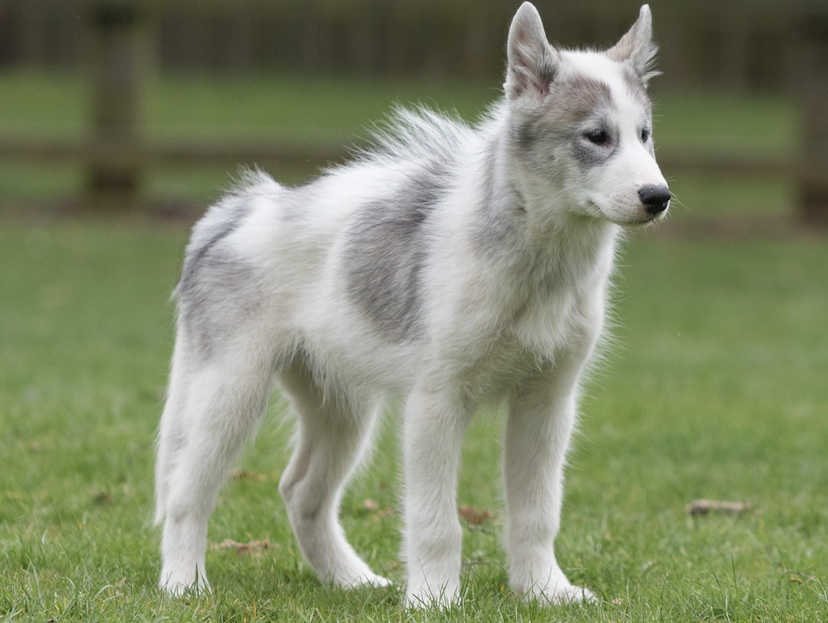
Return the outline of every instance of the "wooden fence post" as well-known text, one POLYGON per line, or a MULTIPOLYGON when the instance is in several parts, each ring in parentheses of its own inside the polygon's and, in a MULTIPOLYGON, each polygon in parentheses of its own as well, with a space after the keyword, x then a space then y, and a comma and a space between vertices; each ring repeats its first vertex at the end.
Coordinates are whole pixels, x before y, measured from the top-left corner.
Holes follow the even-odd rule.
POLYGON ((797 30, 797 38, 799 49, 795 80, 800 114, 799 125, 799 151, 797 163, 797 194, 799 215, 805 223, 828 226, 828 8, 815 3, 806 3, 807 7, 801 16, 797 30))
POLYGON ((87 174, 88 201, 92 209, 130 209, 136 207, 139 199, 143 168, 141 132, 141 102, 146 54, 142 44, 141 7, 137 0, 93 0, 90 7, 91 45, 91 133, 88 147, 87 174))

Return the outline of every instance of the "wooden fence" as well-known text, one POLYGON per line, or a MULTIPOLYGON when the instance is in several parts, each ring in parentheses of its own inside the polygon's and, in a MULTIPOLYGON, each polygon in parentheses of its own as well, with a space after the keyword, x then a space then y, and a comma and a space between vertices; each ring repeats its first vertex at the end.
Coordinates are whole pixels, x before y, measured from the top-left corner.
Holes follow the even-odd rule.
MULTIPOLYGON (((106 208, 135 206, 139 199, 143 175, 150 163, 165 162, 197 164, 203 162, 319 163, 339 160, 345 154, 341 145, 205 142, 148 143, 140 134, 140 94, 145 73, 149 23, 140 9, 143 5, 125 0, 94 0, 85 15, 91 28, 92 126, 88 140, 81 142, 46 140, 35 141, 0 137, 0 158, 78 160, 86 162, 87 204, 106 208)), ((795 54, 797 70, 793 81, 802 114, 798 157, 793 161, 746 156, 737 158, 712 154, 700 156, 663 153, 659 157, 667 168, 742 175, 792 175, 797 181, 800 216, 811 223, 828 224, 828 114, 828 12, 818 3, 809 10, 803 9, 795 22, 795 54)))

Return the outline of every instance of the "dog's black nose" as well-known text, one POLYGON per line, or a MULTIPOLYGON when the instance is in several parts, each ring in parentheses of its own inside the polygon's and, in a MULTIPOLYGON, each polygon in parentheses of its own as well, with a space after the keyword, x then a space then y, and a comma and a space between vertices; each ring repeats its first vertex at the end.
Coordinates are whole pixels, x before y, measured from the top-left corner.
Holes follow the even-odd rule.
POLYGON ((671 194, 667 186, 653 185, 645 185, 639 189, 638 193, 641 201, 644 206, 646 212, 651 215, 656 215, 667 209, 671 196, 671 194))

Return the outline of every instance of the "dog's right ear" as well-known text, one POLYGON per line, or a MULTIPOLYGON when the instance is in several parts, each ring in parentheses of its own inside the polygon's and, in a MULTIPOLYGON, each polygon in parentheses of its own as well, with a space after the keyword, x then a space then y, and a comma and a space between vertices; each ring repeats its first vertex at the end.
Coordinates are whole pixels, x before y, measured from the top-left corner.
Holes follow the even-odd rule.
POLYGON ((526 93, 538 96, 546 95, 554 78, 560 55, 548 43, 540 15, 532 3, 524 2, 514 15, 509 31, 507 47, 507 69, 504 90, 508 98, 514 99, 526 93))
POLYGON ((623 37, 611 48, 607 51, 607 55, 613 60, 620 62, 629 62, 646 87, 651 78, 661 74, 654 67, 658 46, 653 42, 652 25, 652 15, 648 3, 641 6, 637 20, 623 37))

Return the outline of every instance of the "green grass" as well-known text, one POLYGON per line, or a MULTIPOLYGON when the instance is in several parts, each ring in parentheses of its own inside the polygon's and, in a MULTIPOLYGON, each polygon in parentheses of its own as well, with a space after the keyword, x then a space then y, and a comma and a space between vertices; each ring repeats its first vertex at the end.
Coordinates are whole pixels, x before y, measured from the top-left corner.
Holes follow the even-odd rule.
MULTIPOLYGON (((586 391, 581 428, 570 463, 558 555, 571 580, 594 589, 602 601, 594 606, 544 609, 509 594, 499 536, 504 521, 498 471, 502 415, 483 412, 471 425, 464 455, 459 502, 492 512, 492 519, 464 529, 464 605, 447 613, 407 614, 400 606, 400 589, 342 592, 319 586, 296 550, 276 487, 291 426, 283 420, 284 403, 277 395, 257 440, 243 457, 242 468, 258 477, 230 481, 210 524, 209 543, 269 539, 272 545, 255 557, 211 548, 207 563, 215 595, 174 601, 157 593, 158 533, 150 527, 153 441, 172 341, 172 309, 168 302, 186 234, 178 229, 79 224, 32 228, 7 223, 0 231, 0 457, 0 621, 114 621, 119 620, 326 621, 467 620, 494 621, 815 621, 828 619, 828 456, 825 451, 825 410, 828 403, 828 334, 825 330, 827 246, 821 241, 678 241, 651 231, 633 235, 619 264, 614 347, 586 391), (684 504, 701 497, 747 501, 755 510, 741 516, 688 517, 684 504)), ((365 509, 363 500, 374 499, 382 510, 397 508, 396 418, 390 416, 371 464, 355 481, 343 503, 342 520, 353 543, 376 570, 400 583, 398 516, 365 509)))

